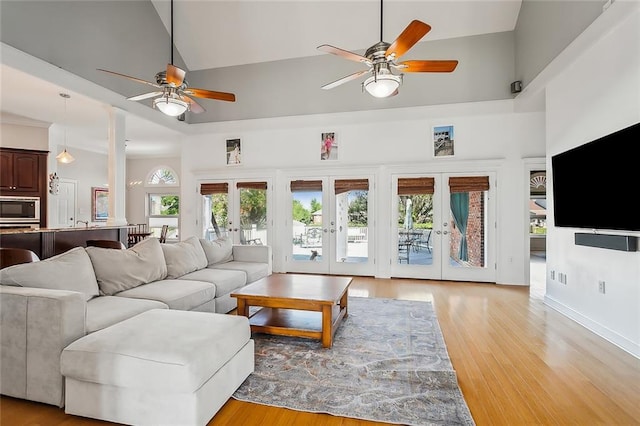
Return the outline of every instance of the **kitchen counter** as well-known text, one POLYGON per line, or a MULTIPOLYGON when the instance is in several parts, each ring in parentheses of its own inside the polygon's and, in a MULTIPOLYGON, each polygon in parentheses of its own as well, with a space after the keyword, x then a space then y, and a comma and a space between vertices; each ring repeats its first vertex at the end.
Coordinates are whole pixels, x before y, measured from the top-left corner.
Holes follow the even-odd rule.
POLYGON ((79 246, 86 247, 86 240, 114 240, 121 241, 127 246, 128 228, 125 224, 124 226, 100 226, 57 228, 47 228, 31 229, 27 228, 15 229, 0 229, 0 247, 22 248, 30 250, 37 254, 41 260, 65 252, 70 249, 79 246))
POLYGON ((120 229, 124 226, 91 226, 87 227, 83 226, 76 227, 54 228, 0 228, 0 235, 11 234, 36 233, 49 232, 58 232, 81 231, 101 230, 112 229, 120 229))

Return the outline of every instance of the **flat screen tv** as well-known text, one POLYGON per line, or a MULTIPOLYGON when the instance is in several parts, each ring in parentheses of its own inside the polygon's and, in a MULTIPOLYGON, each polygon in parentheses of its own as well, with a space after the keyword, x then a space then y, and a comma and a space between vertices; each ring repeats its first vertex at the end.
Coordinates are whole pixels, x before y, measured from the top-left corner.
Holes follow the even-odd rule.
POLYGON ((640 231, 640 162, 640 123, 633 125, 552 157, 553 195, 554 217, 555 226, 607 230, 640 231))

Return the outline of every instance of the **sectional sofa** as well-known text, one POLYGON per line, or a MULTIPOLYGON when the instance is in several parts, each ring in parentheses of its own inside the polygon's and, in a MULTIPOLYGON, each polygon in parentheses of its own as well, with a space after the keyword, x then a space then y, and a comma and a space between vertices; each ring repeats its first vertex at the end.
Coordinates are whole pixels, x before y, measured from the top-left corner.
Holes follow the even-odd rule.
MULTIPOLYGON (((234 245, 227 239, 211 241, 192 237, 176 244, 163 244, 153 237, 125 250, 90 247, 77 247, 57 256, 37 262, 13 266, 0 270, 0 337, 1 341, 0 390, 3 395, 64 406, 64 378, 60 363, 62 351, 78 340, 92 335, 99 336, 117 335, 118 324, 130 336, 131 327, 140 328, 133 319, 146 315, 147 330, 138 330, 140 336, 132 340, 145 340, 157 323, 162 322, 171 329, 171 316, 157 314, 163 310, 209 312, 215 315, 188 315, 188 320, 177 319, 176 324, 204 323, 217 316, 222 328, 215 333, 234 333, 234 329, 225 322, 228 315, 218 315, 235 309, 236 300, 230 297, 231 292, 272 273, 271 247, 267 246, 248 246, 234 245)), ((198 335, 197 325, 184 325, 198 335)), ((244 333, 250 337, 247 324, 241 324, 244 333)), ((72 371, 77 366, 71 361, 66 370, 72 371)), ((253 353, 251 349, 250 360, 253 369, 253 353)), ((68 360, 74 359, 67 353, 68 360)))

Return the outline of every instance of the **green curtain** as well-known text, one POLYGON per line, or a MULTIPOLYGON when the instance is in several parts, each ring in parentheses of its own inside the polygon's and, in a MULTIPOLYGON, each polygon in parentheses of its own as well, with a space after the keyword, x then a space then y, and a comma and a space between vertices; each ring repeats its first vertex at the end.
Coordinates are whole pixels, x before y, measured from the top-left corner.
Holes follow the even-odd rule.
POLYGON ((450 194, 450 201, 451 209, 456 227, 457 227, 461 235, 461 239, 458 254, 459 259, 463 261, 468 261, 468 250, 466 233, 468 220, 469 208, 469 192, 457 192, 450 194))

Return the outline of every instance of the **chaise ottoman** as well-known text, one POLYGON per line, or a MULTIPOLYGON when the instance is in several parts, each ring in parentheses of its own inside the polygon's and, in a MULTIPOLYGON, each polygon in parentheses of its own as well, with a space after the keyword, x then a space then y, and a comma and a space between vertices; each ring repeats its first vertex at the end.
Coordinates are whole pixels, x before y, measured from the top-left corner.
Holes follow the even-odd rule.
POLYGON ((206 425, 254 369, 254 343, 251 339, 250 327, 246 317, 212 313, 159 309, 153 309, 81 338, 66 347, 61 354, 61 371, 66 384, 65 413, 126 424, 145 425, 206 425))

